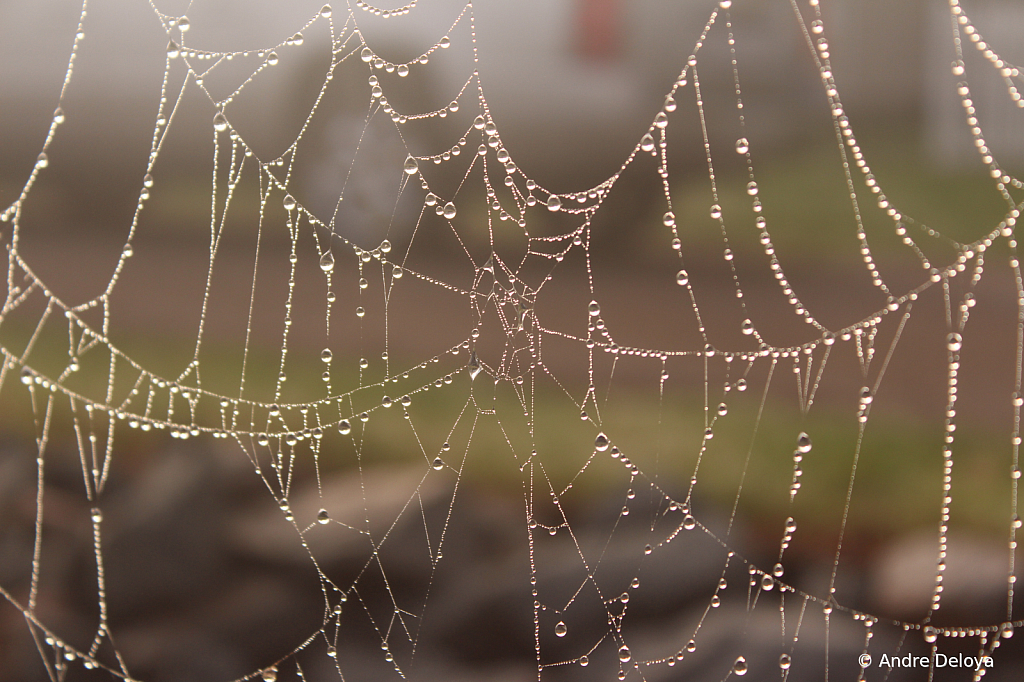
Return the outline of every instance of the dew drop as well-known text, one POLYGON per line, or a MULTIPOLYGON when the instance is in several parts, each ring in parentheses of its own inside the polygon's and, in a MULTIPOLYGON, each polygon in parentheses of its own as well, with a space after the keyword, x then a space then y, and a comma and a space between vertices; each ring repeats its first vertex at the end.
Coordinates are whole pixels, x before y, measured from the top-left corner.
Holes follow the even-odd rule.
POLYGON ((53 117, 53 122, 58 125, 63 123, 65 120, 65 116, 64 112, 62 108, 59 107, 55 109, 53 117))
POLYGON ((373 54, 372 50, 368 47, 364 47, 360 53, 360 59, 364 62, 369 63, 373 58, 373 54))
POLYGON ((926 626, 923 633, 925 641, 929 643, 933 643, 937 640, 938 636, 938 632, 935 627, 930 626, 926 626))
POLYGON ((591 317, 597 317, 600 313, 600 305, 593 299, 588 306, 588 312, 591 317))
POLYGON ((320 15, 325 18, 330 18, 332 15, 332 8, 330 4, 325 4, 320 11, 320 15))
POLYGON ((548 209, 553 212, 559 211, 562 205, 561 199, 557 195, 553 194, 549 196, 546 204, 548 209))
POLYGON ((1012 622, 1004 622, 1000 627, 1000 637, 1007 639, 1011 638, 1014 633, 1014 626, 1012 622))
POLYGON ((812 442, 809 436, 805 432, 801 432, 798 438, 797 451, 801 454, 805 454, 811 451, 812 447, 812 442))
POLYGON ((270 66, 274 66, 278 64, 279 60, 277 53, 272 51, 267 55, 267 59, 266 61, 270 66))
POLYGON ((470 359, 468 364, 469 372, 471 380, 475 380, 482 370, 482 366, 479 360, 475 350, 473 350, 470 355, 470 359))
POLYGON ((609 441, 606 435, 602 432, 597 435, 595 442, 595 449, 598 451, 603 452, 607 450, 609 446, 609 441))
POLYGON ((686 646, 686 651, 691 653, 695 651, 696 647, 696 642, 692 639, 690 640, 689 640, 686 646))
POLYGON ((40 153, 37 158, 35 165, 36 169, 41 169, 45 168, 49 165, 48 156, 44 153, 40 153))
POLYGON ((457 212, 455 205, 451 202, 447 202, 443 208, 442 214, 444 218, 451 220, 455 217, 457 212))
POLYGON ((392 277, 395 279, 399 279, 403 277, 404 271, 402 267, 398 265, 395 265, 392 270, 392 277))
POLYGON ((958 352, 962 346, 962 336, 958 333, 954 332, 947 335, 947 347, 950 352, 958 352))
POLYGON ((629 648, 625 644, 619 648, 618 652, 619 660, 624 663, 631 661, 631 653, 629 648))
POLYGON ((285 210, 290 211, 296 209, 296 202, 292 195, 288 194, 283 198, 283 206, 285 210))
POLYGON ((271 667, 266 669, 261 672, 261 677, 264 682, 277 682, 277 674, 278 672, 276 666, 271 667))
POLYGON ((439 40, 438 46, 443 49, 447 49, 451 44, 449 36, 444 36, 439 40))
POLYGON ((717 412, 718 416, 723 417, 727 415, 728 411, 728 406, 723 402, 717 407, 717 412))
POLYGON ((328 348, 324 348, 321 353, 321 360, 325 363, 330 363, 333 356, 332 351, 328 348))
POLYGON ((722 210, 720 205, 715 204, 710 207, 710 217, 716 220, 721 218, 722 214, 722 210))
POLYGON ((180 47, 174 40, 170 40, 167 45, 166 51, 167 55, 170 59, 174 59, 180 56, 180 47))
POLYGON ((560 637, 564 637, 567 633, 567 627, 563 621, 559 621, 555 627, 555 632, 556 636, 560 637))
POLYGON ((322 508, 319 511, 317 515, 317 523, 324 525, 328 524, 330 521, 330 516, 327 510, 322 508))
POLYGON ((321 270, 327 273, 333 271, 335 264, 335 260, 332 252, 328 249, 321 257, 319 264, 321 270))
POLYGON ((649 133, 645 133, 641 139, 640 145, 642 150, 646 152, 650 152, 654 150, 655 144, 654 137, 649 133))
POLYGON ((751 181, 747 183, 746 190, 749 196, 756 196, 759 190, 756 181, 751 181))
POLYGON ((770 591, 774 588, 775 584, 774 578, 770 575, 765 574, 761 580, 761 589, 765 591, 770 591))
POLYGON ((783 670, 788 670, 791 666, 791 658, 789 654, 784 653, 779 656, 779 667, 783 670))
POLYGON ((404 166, 404 170, 406 174, 413 175, 417 173, 419 169, 417 160, 412 156, 410 155, 406 158, 404 166))
POLYGON ((444 462, 440 457, 436 457, 433 462, 432 466, 434 470, 441 470, 444 466, 444 462))
POLYGON ((348 419, 344 419, 339 422, 338 429, 339 433, 343 435, 348 435, 351 431, 351 425, 348 419))
POLYGON ((683 526, 686 530, 693 530, 696 526, 696 520, 692 515, 688 514, 684 517, 683 526))
POLYGON ((739 656, 736 660, 733 667, 733 672, 738 676, 742 676, 746 674, 748 670, 747 662, 743 656, 739 656))
POLYGON ((588 656, 584 655, 579 658, 579 664, 581 667, 585 667, 589 665, 589 660, 588 656))
POLYGON ((773 568, 773 575, 776 577, 781 577, 784 573, 784 569, 781 563, 776 563, 773 568))
POLYGON ((750 335, 753 333, 754 329, 751 319, 745 319, 741 325, 741 329, 742 333, 746 335, 750 335))
POLYGON ((668 120, 666 114, 663 112, 659 112, 654 119, 654 125, 659 128, 663 129, 667 126, 668 120))
POLYGON ((663 217, 663 221, 664 225, 668 227, 672 227, 676 224, 675 219, 674 213, 670 211, 665 213, 663 217))
POLYGON ((679 286, 685 286, 688 284, 689 280, 687 271, 684 269, 678 272, 676 276, 676 281, 679 286))
POLYGON ((228 121, 223 113, 218 111, 215 115, 213 119, 213 126, 216 132, 223 132, 227 129, 228 125, 228 121))
POLYGON ((403 64, 398 66, 396 70, 397 74, 401 77, 407 77, 410 71, 408 65, 403 64))

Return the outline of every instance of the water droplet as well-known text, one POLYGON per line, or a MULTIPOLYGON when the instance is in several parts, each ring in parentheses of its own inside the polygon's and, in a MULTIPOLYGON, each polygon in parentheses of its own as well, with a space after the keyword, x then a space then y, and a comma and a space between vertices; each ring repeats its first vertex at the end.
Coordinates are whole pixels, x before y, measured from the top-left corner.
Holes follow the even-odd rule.
POLYGON ((677 103, 672 95, 668 95, 665 99, 664 109, 668 112, 674 112, 677 107, 677 103))
POLYGON ((579 658, 579 664, 581 667, 585 667, 589 665, 589 660, 588 656, 584 655, 579 658))
POLYGON ((276 682, 277 678, 277 668, 274 666, 266 669, 261 672, 261 677, 264 682, 276 682))
POLYGON ((809 436, 805 432, 801 432, 798 438, 797 451, 801 454, 805 454, 811 451, 812 447, 812 442, 809 436))
POLYGON ((457 212, 455 205, 451 202, 447 202, 444 207, 442 214, 444 218, 451 220, 455 217, 457 212))
POLYGON ((733 672, 738 676, 742 676, 746 674, 748 670, 747 662, 743 656, 739 656, 736 660, 733 667, 733 672))
POLYGON ((774 587, 775 583, 774 578, 770 575, 765 574, 761 580, 761 586, 762 590, 767 591, 771 591, 774 587))
POLYGON ((283 206, 285 210, 290 211, 296 209, 296 202, 294 198, 290 194, 286 194, 283 200, 283 206))
POLYGON ((646 152, 650 152, 654 150, 655 144, 654 137, 649 133, 645 133, 641 139, 640 145, 642 150, 646 152))
POLYGON ((791 666, 791 658, 789 654, 784 653, 779 656, 779 667, 783 670, 788 670, 791 666))
POLYGON ((325 509, 321 508, 317 515, 317 523, 324 525, 328 524, 330 521, 330 517, 328 511, 325 509))
POLYGON ((950 352, 958 352, 962 346, 962 336, 958 333, 954 332, 947 335, 947 347, 950 352))
POLYGON ((691 653, 695 651, 696 647, 696 642, 692 639, 690 640, 689 640, 686 646, 686 651, 691 653))
POLYGON ((407 77, 410 71, 409 66, 404 64, 398 66, 396 70, 397 74, 401 77, 407 77))
POLYGON ((374 56, 372 50, 368 47, 363 47, 360 53, 360 59, 364 62, 368 63, 373 60, 374 56))
POLYGON ((924 640, 929 643, 933 643, 937 640, 938 636, 938 630, 931 626, 925 626, 923 634, 924 640))
POLYGON ((296 32, 291 39, 291 44, 295 46, 301 46, 304 41, 304 35, 300 32, 296 32))
POLYGON ((170 40, 167 45, 166 52, 169 58, 174 59, 180 56, 180 47, 174 40, 170 40))
POLYGON ((332 351, 328 348, 324 348, 321 353, 321 360, 325 363, 330 363, 333 356, 332 351))
POLYGON ((392 249, 391 243, 387 240, 383 240, 380 245, 379 248, 382 253, 389 253, 392 249))
POLYGON ((100 523, 103 518, 101 510, 98 508, 93 508, 91 511, 91 518, 94 523, 100 523))
POLYGON ((598 451, 603 452, 607 450, 609 446, 609 441, 606 435, 602 432, 597 435, 595 442, 595 449, 598 451))
POLYGON ((746 154, 749 149, 749 144, 747 138, 744 137, 737 140, 736 145, 736 149, 737 153, 742 154, 746 154))
POLYGON ((351 425, 348 419, 344 419, 339 422, 338 431, 343 435, 348 435, 351 431, 351 425))
POLYGON ((330 18, 332 15, 332 8, 330 4, 325 4, 320 11, 320 15, 325 18, 330 18))
POLYGON ((622 645, 618 651, 619 660, 624 663, 631 661, 631 654, 630 650, 627 645, 622 645))
POLYGON ((434 470, 440 470, 444 467, 444 463, 440 457, 436 457, 433 462, 432 466, 434 470))
POLYGON ((786 521, 785 529, 786 533, 791 534, 797 529, 797 525, 795 521, 792 517, 788 517, 786 521))
POLYGON ((327 655, 332 658, 336 658, 337 656, 337 652, 336 648, 332 645, 327 647, 327 655))
POLYGON ((49 163, 47 153, 40 153, 37 158, 35 165, 36 169, 42 169, 47 167, 49 163))
POLYGON ((395 265, 392 270, 392 275, 393 279, 399 279, 403 277, 404 271, 402 267, 398 265, 395 265))
POLYGON ((710 217, 716 220, 721 218, 722 214, 722 210, 720 205, 715 204, 710 207, 710 217))
POLYGON ((321 270, 327 273, 333 271, 335 264, 335 260, 332 251, 328 250, 322 255, 319 263, 321 270))
POLYGON ((668 122, 666 114, 663 112, 659 112, 654 119, 654 125, 659 128, 662 129, 666 127, 668 122))
POLYGON ((270 66, 274 66, 278 64, 279 58, 276 52, 272 51, 267 56, 266 63, 270 65, 270 66))
POLYGON ((718 407, 717 412, 718 416, 723 417, 727 415, 728 411, 728 406, 723 401, 718 407))
POLYGON ((958 76, 963 75, 965 71, 965 66, 963 60, 957 60, 952 63, 952 73, 958 76))
POLYGON ((720 0, 719 6, 723 9, 728 9, 730 8, 732 4, 732 0, 720 0))
POLYGON ((564 637, 567 633, 567 627, 563 621, 559 621, 555 627, 555 632, 556 636, 560 637, 564 637))
POLYGON ((750 335, 753 333, 754 329, 751 319, 745 319, 741 325, 741 329, 742 333, 746 335, 750 335))
POLYGON ((780 577, 784 574, 784 569, 781 563, 776 563, 773 568, 773 575, 776 577, 780 577))
POLYGON ((449 36, 444 36, 439 40, 438 46, 443 49, 447 49, 451 44, 449 36))
POLYGON ((418 171, 418 163, 416 159, 410 155, 409 155, 405 161, 404 168, 405 173, 412 175, 416 174, 418 171))
POLYGON ((686 530, 692 530, 696 525, 696 520, 692 515, 688 514, 684 517, 683 526, 686 530))
POLYGON ((759 190, 756 181, 751 181, 747 183, 746 190, 749 196, 756 196, 759 190))
POLYGON ((189 31, 190 26, 190 22, 187 16, 181 16, 177 21, 177 25, 179 29, 183 32, 189 31))
POLYGON ((474 349, 470 355, 470 359, 468 364, 469 372, 471 380, 475 380, 482 370, 482 366, 474 349))
POLYGON ((1004 622, 1000 627, 1000 637, 1007 639, 1011 638, 1014 633, 1014 626, 1012 622, 1004 622))
POLYGON ((588 312, 591 317, 597 317, 600 313, 600 307, 598 303, 593 299, 588 306, 588 312))
POLYGON ((676 281, 678 285, 682 286, 686 286, 689 282, 687 270, 683 269, 678 272, 676 276, 676 281))
POLYGON ((553 212, 559 211, 562 205, 561 199, 557 195, 553 194, 549 196, 546 204, 549 210, 553 212))
POLYGON ((65 116, 64 112, 62 108, 59 107, 55 109, 53 117, 53 122, 58 125, 63 123, 65 120, 65 116))

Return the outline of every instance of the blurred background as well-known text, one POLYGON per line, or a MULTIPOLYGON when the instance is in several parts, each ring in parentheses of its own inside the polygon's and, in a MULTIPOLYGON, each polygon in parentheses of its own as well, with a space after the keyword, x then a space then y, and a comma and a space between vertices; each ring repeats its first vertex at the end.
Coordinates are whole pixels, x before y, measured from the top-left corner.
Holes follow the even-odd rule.
MULTIPOLYGON (((414 679, 534 679, 540 654, 544 679, 613 678, 623 637, 645 679, 723 679, 741 654, 758 677, 778 674, 780 653, 793 653, 790 679, 855 678, 865 627, 847 615, 828 621, 811 601, 798 645, 780 627, 779 594, 747 588, 747 560, 766 571, 776 562, 788 516, 799 526, 784 554, 785 582, 818 597, 826 594, 841 537, 835 599, 845 607, 881 616, 872 651, 926 652, 920 633, 885 625, 887 618, 921 623, 933 593, 942 492, 948 326, 942 289, 933 285, 916 301, 873 403, 848 506, 860 389, 875 380, 904 310, 879 323, 874 364, 865 372, 852 341, 835 344, 810 411, 801 411, 789 359, 769 365, 587 353, 588 301, 600 300, 601 320, 618 345, 672 351, 702 349, 693 302, 675 282, 684 266, 709 340, 721 350, 753 351, 757 344, 739 331, 746 316, 773 348, 808 343, 820 336, 797 317, 772 276, 744 189, 749 177, 735 140, 747 137, 774 247, 799 300, 829 329, 847 328, 886 305, 866 271, 827 99, 792 4, 779 0, 735 0, 696 53, 704 115, 729 242, 707 212, 713 200, 692 74, 668 120, 668 179, 682 246, 677 254, 661 221, 667 206, 656 160, 644 154, 622 167, 658 113, 718 3, 705 1, 531 0, 462 4, 437 0, 388 18, 335 2, 329 23, 316 2, 220 1, 95 3, 89 6, 71 80, 60 99, 80 9, 65 2, 0 3, 0 209, 18 201, 60 105, 65 117, 46 149, 48 163, 21 204, 17 251, 50 293, 72 307, 97 298, 118 271, 109 299, 109 341, 151 374, 194 388, 197 358, 206 395, 196 405, 198 426, 220 428, 219 396, 258 402, 231 438, 178 439, 118 422, 108 487, 96 504, 87 500, 70 409, 58 399, 46 449, 38 618, 78 650, 88 650, 99 618, 91 507, 102 507, 106 597, 115 646, 135 679, 228 680, 280 663, 279 679, 294 679, 297 660, 309 679, 380 679, 399 665, 414 679), (491 211, 480 166, 465 171, 484 135, 471 126, 484 102, 505 150, 545 197, 585 192, 618 176, 589 225, 588 242, 554 261, 584 217, 538 206, 526 212, 529 235, 491 211), (288 430, 371 412, 350 438, 329 429, 315 457, 307 440, 297 445, 287 495, 268 471, 273 451, 255 446, 250 429, 271 429, 265 406, 277 402, 288 430), (231 140, 210 124, 222 100, 224 113, 251 152, 225 212, 231 140), (507 334, 495 299, 485 297, 493 282, 531 302, 525 332, 507 334), (683 520, 664 499, 684 500, 696 470, 691 508, 704 529, 659 545, 683 520), (791 503, 792 447, 802 431, 814 438, 800 492, 791 503), (396 65, 430 54, 405 77, 361 61, 356 25, 375 55, 396 65), (269 174, 285 183, 289 194, 322 224, 291 223, 269 174), (459 212, 450 223, 424 207, 419 178, 459 212), (592 445, 600 430, 643 472, 637 477, 592 445), (369 75, 378 77, 390 105, 411 118, 397 125, 371 101, 369 75), (166 56, 169 37, 188 50, 236 54, 230 62, 166 56), (387 240, 405 275, 362 255, 387 240), (707 416, 721 402, 729 406, 698 464, 707 416), (737 114, 729 35, 734 41, 745 122, 737 114), (470 338, 485 369, 474 381, 465 372, 470 338), (317 264, 328 245, 338 260, 329 280, 317 264), (381 409, 382 397, 409 394, 411 406, 381 409), (412 181, 400 170, 408 153, 422 158, 412 181), (147 167, 155 132, 166 128, 155 162, 147 167), (734 296, 733 265, 744 288, 745 311, 734 296), (607 619, 629 606, 614 639, 607 619), (530 349, 540 350, 544 369, 530 372, 530 349), (135 216, 148 171, 152 195, 135 216), (436 165, 421 157, 462 151, 436 165), (165 23, 186 14, 186 33, 165 23), (295 526, 278 505, 287 497, 295 526), (322 507, 333 523, 313 523, 322 507)), ((1024 124, 1003 80, 973 47, 965 48, 966 76, 955 77, 948 3, 935 0, 823 0, 821 10, 842 106, 884 192, 903 213, 963 244, 981 239, 1008 211, 976 152, 955 87, 968 80, 987 144, 1007 171, 1024 169, 1024 124)), ((1006 240, 996 241, 977 285, 950 279, 954 310, 967 290, 977 303, 963 332, 948 558, 938 625, 990 626, 1006 620, 1011 528, 1017 297, 1006 240)), ((54 380, 69 363, 68 332, 61 321, 38 325, 48 300, 38 292, 0 322, 0 342, 18 362, 0 389, 0 586, 25 604, 35 547, 38 414, 15 376, 23 364, 54 380)), ((924 283, 928 275, 856 176, 865 229, 881 273, 897 295, 924 283)), ((34 641, 21 610, 0 603, 0 679, 41 680, 62 651, 34 641)), ((962 5, 980 33, 1007 63, 1023 63, 1024 5, 981 0, 962 5)), ((81 352, 81 370, 64 384, 92 401, 107 402, 110 353, 81 352)), ((128 415, 167 411, 174 397, 130 397, 138 372, 122 363, 110 388, 128 415)), ((1005 640, 987 679, 1020 679, 1024 662, 1020 637, 1005 640)), ((937 267, 954 262, 955 246, 920 229, 914 238, 937 267)), ((942 639, 942 651, 977 654, 977 638, 942 639)), ((71 661, 67 679, 110 679, 71 661)), ((796 623, 802 602, 789 596, 780 613, 796 623)), ((98 658, 116 668, 112 644, 104 639, 98 658)), ((104 319, 95 308, 81 318, 101 330, 104 319)), ((894 671, 889 679, 923 679, 919 671, 894 671)), ((962 671, 938 671, 934 679, 967 679, 962 671)), ((89 427, 105 439, 105 416, 89 427)), ((13 266, 7 293, 25 273, 13 266)), ((797 3, 808 25, 814 9, 797 3)))

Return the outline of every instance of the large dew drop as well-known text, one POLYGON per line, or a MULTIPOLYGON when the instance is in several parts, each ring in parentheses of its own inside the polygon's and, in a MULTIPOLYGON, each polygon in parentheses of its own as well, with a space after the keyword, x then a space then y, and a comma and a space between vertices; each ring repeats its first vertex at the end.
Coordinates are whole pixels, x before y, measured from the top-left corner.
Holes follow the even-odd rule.
POLYGON ((328 511, 325 509, 320 509, 317 515, 317 523, 324 525, 328 524, 330 521, 330 517, 328 511))
POLYGON ((482 370, 482 366, 475 351, 472 351, 468 365, 470 377, 473 381, 479 375, 482 370))
POLYGON ((745 675, 748 670, 747 662, 743 656, 739 656, 736 660, 733 667, 733 671, 736 675, 741 676, 745 675))
POLYGON ((225 116, 222 112, 217 112, 213 119, 213 126, 216 132, 224 132, 228 126, 228 122, 225 116))
POLYGON ((742 154, 746 154, 749 149, 749 146, 747 138, 739 138, 736 143, 736 149, 737 153, 742 154))
POLYGON ((418 171, 418 163, 416 159, 410 155, 409 155, 405 161, 404 168, 405 173, 412 175, 416 174, 418 171))
POLYGON ((457 211, 455 206, 452 202, 448 202, 443 208, 442 214, 444 218, 451 220, 456 216, 457 211))
POLYGON ((335 264, 335 260, 332 252, 328 249, 322 256, 319 263, 321 270, 327 273, 333 271, 335 264))
POLYGON ((640 145, 642 150, 646 152, 650 152, 654 150, 655 144, 654 138, 650 133, 646 133, 641 139, 640 145))
POLYGON ((603 452, 607 450, 609 446, 609 441, 606 435, 602 432, 597 435, 595 442, 595 449, 598 451, 603 452))
POLYGON ((283 206, 285 210, 290 211, 296 209, 296 202, 293 196, 288 193, 283 199, 283 206))
POLYGON ((560 637, 564 637, 567 633, 567 627, 563 621, 559 621, 555 627, 555 632, 556 636, 560 637))
POLYGON ((629 647, 624 645, 619 648, 618 652, 619 660, 624 663, 631 661, 631 653, 629 647))
POLYGON ((552 194, 549 197, 546 204, 549 210, 553 212, 559 211, 562 205, 561 199, 556 195, 552 194))
POLYGON ((954 332, 947 335, 947 347, 950 352, 958 352, 962 346, 962 336, 958 333, 954 332))
POLYGON ((721 218, 722 214, 722 209, 720 205, 715 204, 710 207, 710 217, 716 220, 721 218))
POLYGON ((801 454, 805 454, 811 451, 812 447, 812 442, 807 433, 801 432, 798 438, 797 448, 797 452, 801 454))
POLYGON ((788 670, 791 666, 791 655, 784 653, 780 655, 779 662, 779 667, 783 670, 788 670))
POLYGON ((596 317, 600 315, 600 305, 593 299, 588 306, 588 312, 591 317, 596 317))

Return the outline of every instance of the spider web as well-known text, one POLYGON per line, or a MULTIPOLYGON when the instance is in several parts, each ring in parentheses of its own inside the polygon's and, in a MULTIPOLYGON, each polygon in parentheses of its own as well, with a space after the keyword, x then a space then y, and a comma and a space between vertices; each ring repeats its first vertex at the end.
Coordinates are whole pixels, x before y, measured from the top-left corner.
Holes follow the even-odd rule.
POLYGON ((1020 128, 1021 74, 951 0, 944 41, 965 129, 987 178, 954 188, 990 201, 959 225, 933 199, 901 198, 901 175, 869 133, 861 141, 833 70, 830 14, 815 0, 785 6, 809 97, 802 115, 828 163, 795 181, 819 197, 795 196, 782 181, 787 153, 760 125, 757 68, 745 51, 744 3, 710 3, 696 31, 672 38, 690 46, 617 168, 583 190, 566 186, 559 170, 534 173, 522 130, 490 104, 489 71, 501 69, 478 44, 478 7, 414 2, 387 10, 363 2, 312 9, 293 25, 269 15, 237 35, 197 2, 178 12, 142 4, 149 32, 127 38, 140 64, 163 61, 159 83, 139 82, 148 132, 107 151, 131 177, 132 199, 120 203, 109 177, 91 178, 101 196, 71 214, 103 225, 103 237, 61 239, 53 209, 62 173, 91 166, 64 138, 89 135, 75 124, 76 76, 88 68, 92 7, 83 6, 52 119, 31 170, 2 213, 9 268, 0 327, 2 400, 13 435, 4 462, 11 502, 4 523, 2 664, 14 679, 425 679, 501 673, 515 679, 723 679, 733 676, 859 679, 925 675, 878 662, 907 655, 975 658, 932 675, 1009 676, 1022 665, 1010 638, 1022 623, 1015 595, 1024 293, 1014 234, 1024 184, 985 137, 986 115, 1020 128), (866 587, 874 544, 923 528, 927 571, 900 570, 880 598, 866 587), (996 602, 954 582, 978 573, 979 538, 996 537, 996 602), (291 592, 202 593, 197 583, 245 584, 254 564, 288 580, 291 592), (203 658, 216 618, 235 620, 236 656, 203 658), (72 536, 89 557, 88 568, 70 572, 61 546, 72 536), (976 80, 999 93, 991 113, 971 95, 976 80), (175 508, 165 501, 174 483, 200 491, 175 508), (192 633, 173 658, 159 632, 192 633), (248 563, 215 561, 221 541, 248 563), (416 48, 414 26, 443 27, 416 48), (171 630, 146 631, 158 611, 171 630))

